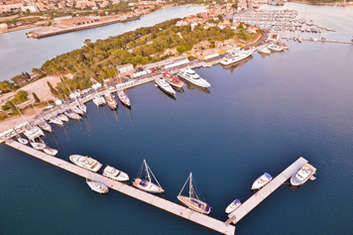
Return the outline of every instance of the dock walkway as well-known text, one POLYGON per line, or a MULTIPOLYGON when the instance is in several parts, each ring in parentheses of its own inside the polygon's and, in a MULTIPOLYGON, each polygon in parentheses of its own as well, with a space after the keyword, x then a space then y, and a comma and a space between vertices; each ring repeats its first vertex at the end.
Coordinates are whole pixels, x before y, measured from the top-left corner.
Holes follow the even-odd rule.
POLYGON ((308 162, 304 157, 300 157, 293 163, 272 180, 265 186, 257 192, 246 201, 238 208, 232 213, 228 215, 229 219, 225 222, 228 224, 232 223, 236 224, 238 222, 258 205, 278 188, 284 183, 293 175, 305 164, 308 162))
POLYGON ((112 189, 119 192, 164 210, 188 220, 220 233, 228 235, 234 235, 235 231, 235 226, 227 224, 224 222, 203 214, 191 210, 185 207, 175 203, 143 191, 137 189, 129 185, 112 180, 100 174, 92 172, 77 166, 69 162, 56 157, 51 156, 27 146, 12 140, 6 140, 7 145, 41 160, 60 168, 82 177, 85 178, 103 183, 112 189))

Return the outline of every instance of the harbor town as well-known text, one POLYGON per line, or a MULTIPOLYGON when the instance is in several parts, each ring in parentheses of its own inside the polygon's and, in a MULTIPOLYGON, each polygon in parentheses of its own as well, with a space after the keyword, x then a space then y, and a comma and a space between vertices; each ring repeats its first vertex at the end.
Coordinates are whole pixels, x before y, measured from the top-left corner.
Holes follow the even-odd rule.
MULTIPOLYGON (((299 116, 307 114, 304 99, 315 110, 318 100, 307 98, 304 85, 296 87, 296 82, 288 81, 286 76, 293 78, 297 74, 289 72, 285 59, 310 48, 331 47, 348 50, 353 46, 353 35, 339 38, 340 29, 308 17, 295 7, 286 8, 286 2, 235 1, 207 2, 205 8, 198 13, 125 32, 102 40, 85 39, 82 47, 47 60, 39 67, 0 82, 0 103, 2 107, 0 125, 0 145, 5 151, 22 153, 26 162, 29 156, 43 163, 43 167, 51 165, 50 170, 62 172, 71 181, 81 180, 78 190, 87 189, 97 203, 111 203, 118 194, 119 200, 127 200, 118 216, 141 213, 148 217, 150 212, 164 216, 164 211, 188 221, 192 225, 172 225, 170 234, 178 234, 180 227, 191 226, 191 233, 248 234, 242 229, 248 219, 252 223, 257 214, 271 216, 282 217, 269 209, 277 199, 282 206, 296 200, 307 206, 303 192, 310 191, 310 197, 315 198, 313 192, 327 176, 317 153, 306 149, 305 144, 294 141, 301 135, 320 138, 319 131, 305 132, 306 119, 299 116), (274 61, 272 76, 285 75, 281 80, 264 79, 269 60, 274 61), (279 126, 289 122, 298 123, 285 130, 277 130, 279 126), (263 96, 263 100, 247 93, 247 90, 263 96), (293 145, 287 150, 280 145, 285 142, 293 145), (274 91, 266 90, 267 86, 275 86, 274 91), (242 144, 242 134, 249 146, 242 144), (263 159, 258 155, 262 153, 269 151, 263 159), (259 158, 250 157, 253 150, 259 158), (252 132, 257 133, 259 140, 253 137, 252 132), (261 140, 274 146, 262 145, 261 140), (141 103, 149 105, 141 108, 141 103), (152 156, 161 153, 159 158, 152 156)), ((119 19, 109 16, 103 18, 82 17, 61 18, 53 25, 26 31, 26 40, 38 41, 68 35, 89 29, 103 27, 134 18, 121 15, 119 19)), ((135 18, 158 10, 150 1, 145 1, 146 10, 135 18)), ((283 226, 267 228, 264 233, 282 233, 283 226)), ((135 231, 130 227, 117 230, 122 234, 135 231)), ((298 84, 302 82, 303 72, 298 68, 298 84)), ((166 5, 169 1, 158 1, 158 8, 166 5)), ((157 219, 155 226, 163 225, 163 219, 157 219)), ((146 227, 148 234, 158 230, 146 227)), ((291 209, 283 214, 290 213, 296 206, 291 204, 291 209)), ((311 89, 318 89, 316 85, 308 84, 311 89)), ((325 118, 317 117, 318 122, 324 122, 325 118)), ((295 212, 293 218, 304 216, 295 212)), ((141 3, 129 6, 138 8, 141 3)), ((143 230, 136 228, 139 235, 143 230)))

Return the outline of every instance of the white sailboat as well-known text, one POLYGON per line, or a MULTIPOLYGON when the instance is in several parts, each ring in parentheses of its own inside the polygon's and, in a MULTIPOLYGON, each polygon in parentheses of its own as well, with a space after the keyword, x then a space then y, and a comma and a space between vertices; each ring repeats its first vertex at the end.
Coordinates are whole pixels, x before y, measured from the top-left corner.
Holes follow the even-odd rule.
POLYGON ((200 200, 192 183, 192 173, 190 173, 189 176, 183 186, 177 197, 177 199, 191 209, 200 213, 207 214, 209 214, 211 211, 211 207, 207 203, 200 200), (189 183, 189 196, 183 196, 181 195, 188 181, 189 183))
POLYGON ((73 106, 71 109, 72 111, 78 114, 83 115, 86 113, 80 108, 78 107, 80 106, 73 106))
POLYGON ((162 193, 165 191, 164 190, 159 183, 157 179, 150 168, 147 164, 146 160, 144 158, 143 163, 140 172, 139 176, 134 180, 133 184, 136 188, 152 193, 162 193), (143 178, 141 178, 143 169, 145 172, 145 177, 143 178), (155 183, 152 182, 152 178, 154 179, 155 183))

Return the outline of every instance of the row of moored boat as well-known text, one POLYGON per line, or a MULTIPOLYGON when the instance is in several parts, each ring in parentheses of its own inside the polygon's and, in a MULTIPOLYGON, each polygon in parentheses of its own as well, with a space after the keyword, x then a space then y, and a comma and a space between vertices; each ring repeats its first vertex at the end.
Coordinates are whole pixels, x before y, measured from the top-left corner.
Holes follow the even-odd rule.
MULTIPOLYGON (((190 173, 186 181, 177 196, 177 199, 182 203, 191 209, 200 213, 207 214, 211 213, 211 206, 200 199, 195 190, 193 183, 192 173, 190 173), (188 195, 183 195, 184 190, 187 185, 188 187, 188 195)), ((139 175, 133 180, 133 186, 141 190, 151 193, 164 193, 164 190, 158 181, 156 177, 147 163, 144 159, 142 165, 139 175)), ((90 171, 97 172, 101 169, 102 165, 101 163, 91 157, 79 155, 71 155, 70 160, 75 164, 90 171)), ((305 164, 296 174, 292 176, 290 181, 292 185, 299 186, 305 183, 309 178, 313 179, 316 169, 309 164, 305 164)), ((111 179, 122 182, 129 180, 129 176, 124 172, 108 165, 103 169, 103 175, 111 179)), ((259 190, 269 183, 272 179, 272 176, 266 172, 253 182, 251 189, 254 190, 259 190)), ((99 193, 103 194, 108 192, 108 187, 103 183, 87 180, 86 182, 91 189, 99 193)), ((233 212, 240 207, 241 203, 240 199, 235 199, 226 207, 225 212, 229 214, 233 212)))
MULTIPOLYGON (((109 92, 106 92, 103 96, 96 94, 93 99, 93 103, 97 105, 95 106, 100 106, 106 104, 111 108, 109 109, 116 110, 118 106, 118 104, 116 100, 115 101, 114 95, 109 92)), ((122 104, 129 108, 131 107, 131 103, 125 91, 124 90, 120 90, 116 92, 119 99, 122 104)))

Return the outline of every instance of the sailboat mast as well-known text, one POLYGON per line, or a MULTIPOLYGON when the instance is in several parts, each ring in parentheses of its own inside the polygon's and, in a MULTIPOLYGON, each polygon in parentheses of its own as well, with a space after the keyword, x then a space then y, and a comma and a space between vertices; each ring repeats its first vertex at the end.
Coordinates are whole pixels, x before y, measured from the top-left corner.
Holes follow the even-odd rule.
POLYGON ((144 160, 145 167, 146 169, 147 177, 150 183, 152 181, 151 178, 149 170, 149 168, 145 159, 144 160))
POLYGON ((192 197, 192 172, 190 172, 189 179, 189 197, 192 197))

